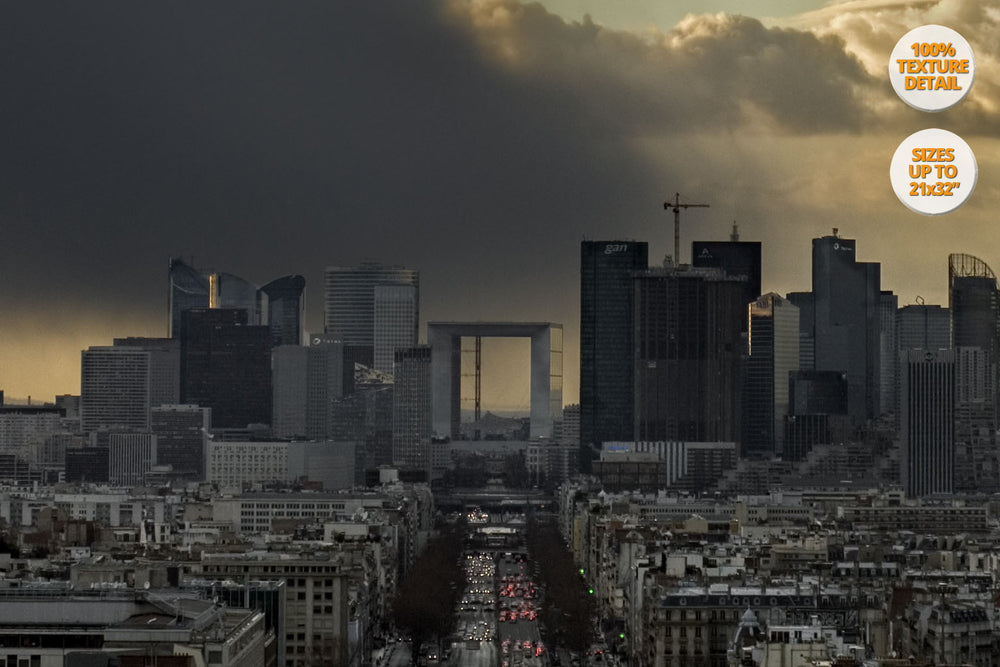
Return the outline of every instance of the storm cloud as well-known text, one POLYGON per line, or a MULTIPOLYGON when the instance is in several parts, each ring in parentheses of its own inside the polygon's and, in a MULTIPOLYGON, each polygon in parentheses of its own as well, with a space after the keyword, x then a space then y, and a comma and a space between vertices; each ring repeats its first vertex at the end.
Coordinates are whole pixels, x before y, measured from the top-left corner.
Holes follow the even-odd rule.
POLYGON ((808 241, 835 226, 859 241, 859 259, 884 262, 883 288, 906 288, 933 300, 944 288, 939 275, 910 276, 917 265, 945 262, 949 250, 1000 254, 1000 244, 984 235, 1000 195, 994 183, 998 90, 997 2, 844 3, 778 25, 726 14, 688 16, 671 31, 628 32, 562 19, 539 6, 510 0, 399 2, 297 2, 125 3, 5 3, 0 33, 0 302, 0 388, 15 396, 78 392, 79 349, 120 336, 166 333, 166 259, 182 254, 204 269, 225 270, 261 283, 290 272, 307 276, 310 329, 321 327, 322 268, 374 259, 421 269, 423 319, 553 320, 567 325, 567 398, 576 393, 579 240, 584 237, 648 239, 654 258, 670 251, 672 235, 661 203, 675 193, 713 206, 685 216, 683 240, 725 238, 735 219, 747 239, 765 242, 765 290, 808 289, 808 241), (887 187, 891 151, 908 133, 934 124, 962 133, 980 156, 980 185, 972 201, 945 224, 906 212, 887 187), (975 47, 979 69, 974 91, 959 108, 928 118, 897 100, 888 85, 884 62, 895 40, 912 26, 951 20, 975 47), (974 245, 941 248, 962 235, 979 238, 974 245))

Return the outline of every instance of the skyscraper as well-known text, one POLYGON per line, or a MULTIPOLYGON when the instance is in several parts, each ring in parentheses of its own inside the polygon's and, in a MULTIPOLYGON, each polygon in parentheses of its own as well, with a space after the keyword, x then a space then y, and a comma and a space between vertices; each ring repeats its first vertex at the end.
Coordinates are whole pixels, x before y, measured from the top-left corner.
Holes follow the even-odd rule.
POLYGON ((721 269, 683 267, 654 269, 635 276, 635 355, 635 425, 633 441, 680 440, 709 442, 738 441, 741 437, 741 400, 742 392, 741 359, 743 352, 742 321, 746 319, 747 305, 743 303, 744 279, 728 277, 721 269))
POLYGON ((179 339, 181 335, 182 312, 192 309, 238 309, 246 312, 248 325, 267 324, 271 329, 274 345, 302 345, 304 313, 304 300, 305 278, 299 275, 289 275, 273 280, 262 288, 234 274, 223 272, 203 273, 180 260, 171 258, 169 269, 169 295, 168 299, 169 321, 169 337, 179 339))
POLYGON ((951 311, 939 305, 926 305, 921 303, 908 305, 898 309, 896 315, 897 348, 900 353, 910 349, 926 349, 933 350, 951 348, 951 311))
POLYGON ((920 303, 905 306, 897 310, 895 331, 897 340, 895 360, 895 402, 892 406, 896 415, 896 428, 901 429, 900 389, 902 380, 900 366, 901 353, 914 349, 935 350, 951 348, 951 311, 938 305, 927 305, 920 303))
POLYGON ((985 262, 971 255, 952 253, 949 257, 949 302, 952 318, 952 341, 958 361, 959 395, 955 427, 956 447, 963 458, 956 471, 959 489, 994 490, 1000 485, 1000 464, 997 460, 996 441, 1000 372, 1000 294, 995 273, 985 262))
POLYGON ((692 265, 696 267, 720 268, 729 276, 745 279, 743 298, 748 305, 761 295, 761 283, 762 267, 760 242, 744 242, 738 240, 738 236, 734 234, 734 240, 721 242, 705 241, 696 241, 692 243, 692 265))
POLYGON ((208 278, 195 269, 179 259, 171 258, 169 262, 168 277, 169 286, 168 301, 168 337, 173 338, 180 338, 181 332, 181 315, 184 311, 194 308, 208 308, 210 304, 210 287, 208 278))
POLYGON ((952 492, 955 463, 954 432, 955 388, 955 356, 952 350, 910 350, 901 354, 902 386, 901 481, 908 496, 913 497, 952 492))
POLYGON ((125 347, 91 347, 82 352, 81 375, 81 427, 84 432, 89 432, 102 428, 148 429, 150 414, 150 353, 144 349, 125 347))
POLYGON ((325 274, 325 332, 349 346, 363 346, 373 350, 375 343, 375 287, 383 285, 408 285, 416 289, 416 320, 419 320, 419 274, 416 270, 367 262, 355 267, 327 267, 325 274))
POLYGON ((896 332, 896 323, 898 307, 898 297, 890 291, 882 291, 880 296, 879 315, 880 319, 879 336, 879 389, 880 409, 882 413, 895 412, 897 405, 897 392, 898 340, 896 332))
POLYGON ((314 440, 324 440, 330 438, 334 428, 331 411, 332 404, 353 389, 353 368, 346 363, 345 345, 321 334, 310 336, 310 346, 287 345, 274 348, 272 352, 272 385, 273 391, 272 432, 278 438, 304 437, 314 440))
POLYGON ((430 474, 431 462, 430 458, 432 426, 431 401, 431 346, 416 346, 408 349, 400 349, 396 351, 393 418, 393 463, 402 467, 426 471, 430 474))
POLYGON ((311 439, 325 439, 333 437, 336 424, 332 410, 334 403, 354 390, 354 364, 348 361, 346 345, 331 336, 315 334, 310 337, 310 344, 308 348, 306 375, 306 434, 311 439))
POLYGON ((955 491, 983 493, 997 493, 1000 489, 1000 452, 997 447, 995 380, 997 373, 994 363, 981 347, 955 347, 954 351, 955 359, 955 424, 954 433, 956 457, 955 472, 955 491))
POLYGON ((813 292, 792 292, 785 295, 788 301, 799 309, 800 317, 799 346, 799 370, 815 370, 815 301, 813 292))
POLYGON ((418 324, 418 293, 415 285, 375 285, 374 290, 374 369, 392 374, 395 361, 395 351, 400 348, 408 348, 417 344, 418 324))
POLYGON ((195 309, 183 312, 181 348, 181 380, 182 402, 211 408, 214 428, 243 428, 250 424, 271 424, 271 334, 267 326, 252 326, 247 324, 247 312, 241 309, 195 309))
POLYGON ((307 375, 309 348, 297 345, 288 345, 272 348, 272 433, 277 438, 305 438, 307 431, 307 375))
POLYGON ((633 273, 648 269, 648 243, 632 241, 582 241, 581 248, 580 403, 580 433, 581 463, 589 470, 589 463, 599 457, 602 442, 632 440, 634 426, 634 366, 633 327, 634 291, 633 273))
POLYGON ((178 404, 180 393, 180 343, 179 339, 160 338, 128 337, 114 339, 114 347, 130 347, 144 350, 149 353, 150 361, 150 406, 154 407, 164 404, 178 404))
POLYGON ((997 279, 991 268, 983 261, 970 255, 952 253, 949 257, 949 306, 952 316, 953 347, 978 347, 983 349, 993 361, 997 360, 1000 313, 1000 295, 997 288, 997 279))
POLYGON ((291 345, 303 345, 305 301, 304 297, 305 285, 305 277, 298 275, 289 275, 274 280, 262 287, 260 291, 266 295, 266 321, 272 333, 272 346, 291 345))
POLYGON ((357 483, 363 483, 365 471, 393 465, 393 433, 394 385, 374 382, 359 385, 353 393, 332 400, 330 406, 330 440, 342 443, 354 443, 357 449, 356 463, 360 477, 357 483))
POLYGON ((847 373, 849 414, 858 424, 881 415, 879 392, 881 381, 880 346, 881 302, 880 267, 878 263, 856 262, 856 244, 854 240, 839 237, 834 229, 834 235, 813 239, 812 288, 815 308, 812 328, 815 338, 814 369, 847 373))
POLYGON ((215 309, 239 309, 247 312, 247 322, 251 325, 261 325, 263 316, 262 294, 256 285, 238 276, 229 273, 219 272, 209 274, 208 278, 210 287, 209 294, 210 298, 209 307, 215 309))
POLYGON ((189 480, 204 480, 204 439, 206 434, 212 427, 210 409, 194 405, 162 405, 151 410, 151 430, 156 436, 156 464, 172 466, 174 477, 189 480))
POLYGON ((769 457, 782 454, 784 435, 784 422, 789 410, 789 375, 799 369, 799 311, 792 303, 774 292, 760 297, 749 306, 749 355, 746 362, 745 385, 745 409, 743 421, 744 432, 742 454, 769 457))
POLYGON ((848 412, 848 387, 846 374, 835 371, 800 370, 790 374, 789 391, 789 415, 786 419, 782 458, 789 461, 803 460, 814 445, 842 442, 854 431, 848 412))

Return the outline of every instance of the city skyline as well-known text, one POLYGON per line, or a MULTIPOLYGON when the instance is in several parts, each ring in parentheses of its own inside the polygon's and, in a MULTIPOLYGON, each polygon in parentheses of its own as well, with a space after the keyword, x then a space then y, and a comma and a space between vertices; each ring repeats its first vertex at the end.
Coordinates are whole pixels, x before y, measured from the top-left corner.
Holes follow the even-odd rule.
POLYGON ((675 194, 712 207, 682 211, 682 261, 694 240, 725 241, 735 219, 744 240, 762 242, 764 293, 808 289, 810 241, 837 227, 864 248, 860 261, 882 263, 882 286, 899 294, 899 305, 947 302, 947 254, 968 253, 1000 265, 1000 238, 989 232, 998 201, 996 124, 1000 108, 996 2, 860 2, 795 5, 798 15, 776 16, 773 3, 742 3, 741 10, 769 20, 716 14, 687 15, 671 26, 594 11, 593 22, 501 0, 371 6, 299 6, 274 14, 267 3, 240 3, 240 21, 231 20, 236 5, 179 10, 94 3, 49 16, 33 6, 14 6, 2 31, 11 64, 0 72, 11 103, 0 111, 6 149, 0 160, 0 226, 3 230, 0 341, 0 388, 10 397, 49 400, 57 393, 78 393, 80 351, 126 336, 165 336, 166 266, 169 256, 187 257, 204 270, 225 270, 260 283, 274 275, 305 275, 308 332, 321 331, 323 268, 371 259, 421 270, 421 320, 555 321, 566 327, 565 400, 574 403, 579 375, 579 243, 582 238, 648 241, 652 265, 672 250, 671 218, 661 204, 675 194), (979 184, 968 204, 950 215, 930 219, 905 210, 888 187, 888 165, 894 147, 910 133, 934 125, 959 133, 972 147, 980 164, 979 184), (894 97, 885 70, 892 46, 908 29, 926 23, 950 25, 970 41, 979 65, 973 90, 957 108, 936 114, 919 113, 894 97))

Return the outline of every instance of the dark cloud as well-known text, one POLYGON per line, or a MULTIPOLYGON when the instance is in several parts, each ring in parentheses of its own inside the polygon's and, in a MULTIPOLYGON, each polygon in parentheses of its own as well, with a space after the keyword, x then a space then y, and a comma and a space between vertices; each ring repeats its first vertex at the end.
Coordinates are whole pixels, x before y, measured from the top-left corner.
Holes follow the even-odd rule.
POLYGON ((471 34, 458 29, 431 3, 299 3, 283 8, 267 3, 98 3, 68 4, 57 14, 24 4, 10 8, 0 32, 7 56, 0 80, 8 102, 0 111, 4 153, 0 161, 0 211, 11 228, 3 263, 36 275, 31 282, 47 292, 58 275, 91 277, 74 283, 83 291, 95 280, 102 294, 140 300, 160 293, 161 270, 147 276, 149 266, 164 266, 167 253, 184 251, 205 264, 240 272, 262 281, 278 270, 318 271, 326 263, 353 261, 362 254, 415 263, 446 262, 447 253, 477 253, 486 242, 526 236, 528 241, 553 241, 552 227, 583 209, 605 216, 581 195, 640 175, 622 146, 588 142, 588 129, 573 121, 575 104, 538 82, 519 80, 483 61, 471 34), (112 290, 100 276, 113 266, 134 278, 123 285, 116 270, 112 290))
MULTIPOLYGON (((424 316, 433 319, 550 319, 567 325, 567 383, 573 393, 580 237, 644 238, 653 242, 652 257, 665 251, 671 236, 661 202, 676 191, 714 204, 698 221, 700 238, 724 238, 733 216, 756 221, 786 248, 825 230, 845 187, 834 174, 817 193, 798 156, 917 116, 893 100, 884 75, 862 65, 839 35, 765 27, 755 19, 723 15, 688 17, 670 33, 633 34, 562 20, 539 6, 504 0, 465 2, 188 2, 5 3, 0 30, 0 297, 8 324, 0 324, 0 388, 12 384, 9 368, 62 326, 75 330, 61 363, 67 377, 77 377, 80 342, 107 343, 110 335, 164 333, 167 256, 182 254, 204 268, 229 271, 260 283, 290 272, 307 275, 311 327, 321 325, 322 267, 374 258, 422 269, 424 316), (800 226, 789 235, 793 214, 822 221, 822 228, 800 226)), ((867 191, 875 176, 851 174, 852 200, 885 201, 885 192, 867 191)), ((886 182, 881 154, 868 156, 865 165, 886 182)), ((823 156, 812 153, 809 164, 825 170, 823 156)))

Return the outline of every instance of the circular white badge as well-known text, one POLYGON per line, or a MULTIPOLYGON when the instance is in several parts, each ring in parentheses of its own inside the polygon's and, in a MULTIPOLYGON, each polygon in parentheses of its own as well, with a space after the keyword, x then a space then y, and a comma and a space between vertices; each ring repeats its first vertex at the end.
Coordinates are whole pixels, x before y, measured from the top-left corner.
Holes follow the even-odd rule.
POLYGON ((941 25, 929 24, 911 30, 898 41, 891 54, 888 68, 890 80, 896 93, 906 104, 921 111, 936 112, 953 106, 963 99, 972 86, 975 74, 975 64, 973 52, 967 41, 955 30, 941 25))
POLYGON ((898 147, 893 155, 890 167, 890 182, 895 193, 902 203, 915 212, 927 215, 939 215, 951 212, 965 203, 975 187, 978 173, 978 168, 974 154, 968 144, 958 135, 943 129, 933 128, 919 131, 906 138, 898 147))

